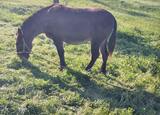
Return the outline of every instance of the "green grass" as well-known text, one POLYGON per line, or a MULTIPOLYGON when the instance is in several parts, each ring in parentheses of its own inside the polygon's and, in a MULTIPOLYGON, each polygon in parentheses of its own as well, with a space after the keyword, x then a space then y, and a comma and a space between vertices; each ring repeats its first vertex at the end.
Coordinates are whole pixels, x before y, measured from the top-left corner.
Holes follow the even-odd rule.
POLYGON ((118 23, 117 43, 115 51, 112 58, 108 63, 107 68, 109 75, 105 76, 97 72, 101 64, 101 58, 98 59, 91 73, 89 73, 84 70, 90 59, 90 45, 86 43, 79 45, 71 45, 65 44, 65 53, 66 61, 69 67, 69 69, 62 71, 64 72, 59 71, 59 59, 55 48, 52 44, 52 41, 47 38, 43 35, 39 35, 34 41, 33 46, 33 52, 28 62, 22 62, 16 55, 15 45, 17 28, 21 25, 26 18, 39 9, 48 5, 53 1, 49 0, 0 0, 0 114, 11 115, 36 115, 43 114, 70 115, 74 114, 83 115, 130 115, 134 114, 139 115, 156 115, 160 114, 160 21, 160 4, 159 0, 80 0, 71 0, 68 2, 68 6, 75 7, 99 7, 111 11, 116 18, 118 23))

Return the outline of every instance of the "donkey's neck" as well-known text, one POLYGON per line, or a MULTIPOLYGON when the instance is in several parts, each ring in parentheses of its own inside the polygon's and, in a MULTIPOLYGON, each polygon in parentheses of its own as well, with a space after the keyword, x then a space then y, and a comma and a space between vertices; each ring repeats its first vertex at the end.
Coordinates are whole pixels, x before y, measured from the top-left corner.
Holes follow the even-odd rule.
POLYGON ((34 40, 32 39, 38 35, 38 34, 42 33, 42 23, 41 25, 40 20, 37 15, 32 15, 34 16, 29 17, 23 24, 21 27, 24 37, 25 38, 29 40, 34 40))

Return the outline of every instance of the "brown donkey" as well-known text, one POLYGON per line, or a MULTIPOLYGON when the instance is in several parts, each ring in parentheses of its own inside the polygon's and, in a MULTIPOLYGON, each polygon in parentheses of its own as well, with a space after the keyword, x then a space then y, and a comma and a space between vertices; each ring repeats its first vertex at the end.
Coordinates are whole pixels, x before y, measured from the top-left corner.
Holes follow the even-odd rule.
POLYGON ((51 38, 53 40, 58 52, 60 60, 60 68, 62 69, 66 67, 66 65, 64 57, 64 53, 63 42, 75 44, 74 43, 84 42, 83 41, 87 40, 91 41, 91 52, 92 56, 90 62, 86 68, 86 70, 90 70, 99 56, 99 48, 102 55, 103 62, 100 71, 105 74, 106 72, 106 63, 109 55, 111 55, 113 51, 115 46, 116 36, 117 24, 115 19, 113 15, 105 10, 101 9, 95 9, 87 8, 89 9, 72 8, 66 7, 62 5, 57 4, 53 4, 53 5, 42 9, 35 13, 30 17, 26 20, 24 22, 21 27, 21 28, 18 29, 18 34, 16 44, 17 53, 20 58, 24 58, 28 59, 32 48, 32 42, 35 36, 39 35, 37 34, 45 33, 47 37, 51 38))

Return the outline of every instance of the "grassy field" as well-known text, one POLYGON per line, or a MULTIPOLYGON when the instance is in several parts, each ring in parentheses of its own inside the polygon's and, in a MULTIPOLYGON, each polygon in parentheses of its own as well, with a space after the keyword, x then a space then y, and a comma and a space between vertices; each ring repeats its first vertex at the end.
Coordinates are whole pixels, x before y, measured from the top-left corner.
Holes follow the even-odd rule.
POLYGON ((86 43, 79 45, 71 45, 65 44, 65 53, 66 61, 70 69, 65 70, 62 72, 58 70, 59 60, 54 44, 53 46, 51 41, 43 35, 36 37, 33 44, 33 52, 28 62, 22 62, 17 56, 15 50, 16 32, 18 27, 22 24, 25 19, 39 9, 51 4, 53 0, 0 0, 0 114, 9 115, 41 115, 39 114, 47 115, 51 114, 62 115, 109 115, 130 115, 134 114, 139 115, 160 115, 160 0, 70 0, 67 6, 76 7, 98 7, 103 8, 113 13, 117 20, 118 24, 117 42, 115 51, 111 60, 109 60, 107 68, 110 74, 106 76, 97 72, 101 64, 101 58, 98 59, 91 73, 89 73, 84 70, 90 59, 90 45, 86 43))

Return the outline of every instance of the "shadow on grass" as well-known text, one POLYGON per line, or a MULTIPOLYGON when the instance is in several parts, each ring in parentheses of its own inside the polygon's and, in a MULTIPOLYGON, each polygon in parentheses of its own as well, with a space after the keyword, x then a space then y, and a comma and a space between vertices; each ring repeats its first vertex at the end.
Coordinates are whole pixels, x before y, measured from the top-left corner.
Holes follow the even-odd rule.
MULTIPOLYGON (((134 109, 136 114, 140 114, 143 110, 144 113, 144 109, 145 107, 146 111, 150 110, 155 111, 158 113, 160 112, 159 107, 160 109, 160 97, 156 96, 155 95, 145 91, 142 89, 138 88, 133 90, 134 89, 129 90, 131 89, 121 88, 123 87, 126 86, 121 83, 118 84, 122 87, 112 85, 113 84, 105 83, 110 87, 106 87, 98 85, 96 82, 90 79, 90 76, 87 75, 77 71, 70 68, 67 68, 67 71, 68 75, 71 75, 75 77, 77 81, 81 86, 81 88, 77 88, 73 86, 72 86, 63 80, 63 82, 60 77, 56 77, 52 76, 47 73, 41 71, 40 69, 29 62, 27 61, 23 61, 22 63, 18 62, 15 62, 13 65, 15 66, 10 66, 10 68, 15 69, 25 68, 31 71, 31 72, 35 78, 39 79, 48 80, 53 84, 59 84, 59 85, 61 89, 70 90, 74 92, 79 93, 82 98, 88 99, 92 101, 101 100, 102 100, 106 101, 110 103, 112 109, 119 108, 126 108, 130 107, 134 109), (83 87, 83 91, 82 89, 83 87)), ((117 79, 111 79, 114 81, 118 83, 116 80, 117 79)))
POLYGON ((117 41, 117 45, 116 50, 123 54, 130 55, 134 55, 138 56, 141 55, 145 56, 154 55, 158 57, 159 59, 160 57, 160 49, 156 48, 155 48, 151 46, 147 43, 144 40, 143 42, 144 38, 140 36, 130 35, 126 33, 120 32, 118 32, 117 41))
POLYGON ((130 89, 123 88, 121 88, 126 86, 112 78, 112 80, 118 83, 122 86, 122 87, 116 86, 115 86, 112 84, 106 83, 109 87, 113 87, 111 88, 105 88, 104 86, 100 86, 94 81, 90 80, 90 77, 87 75, 69 68, 68 71, 68 73, 72 74, 82 86, 84 89, 85 90, 80 92, 77 88, 77 90, 81 95, 82 97, 87 98, 93 101, 100 99, 105 100, 110 102, 111 106, 113 109, 118 108, 126 108, 130 107, 134 109, 136 114, 139 114, 145 108, 151 110, 151 109, 159 113, 160 112, 159 107, 160 109, 160 97, 156 96, 155 95, 138 88, 133 90, 128 90, 130 89))
POLYGON ((31 70, 30 71, 34 77, 38 79, 42 79, 46 81, 49 81, 54 84, 55 82, 55 84, 59 84, 60 88, 62 88, 66 87, 66 84, 61 80, 59 76, 53 76, 48 74, 48 73, 43 72, 39 69, 40 68, 34 65, 28 61, 27 60, 23 60, 21 61, 16 61, 8 65, 8 68, 16 69, 17 70, 22 68, 26 68, 27 70, 31 70))

